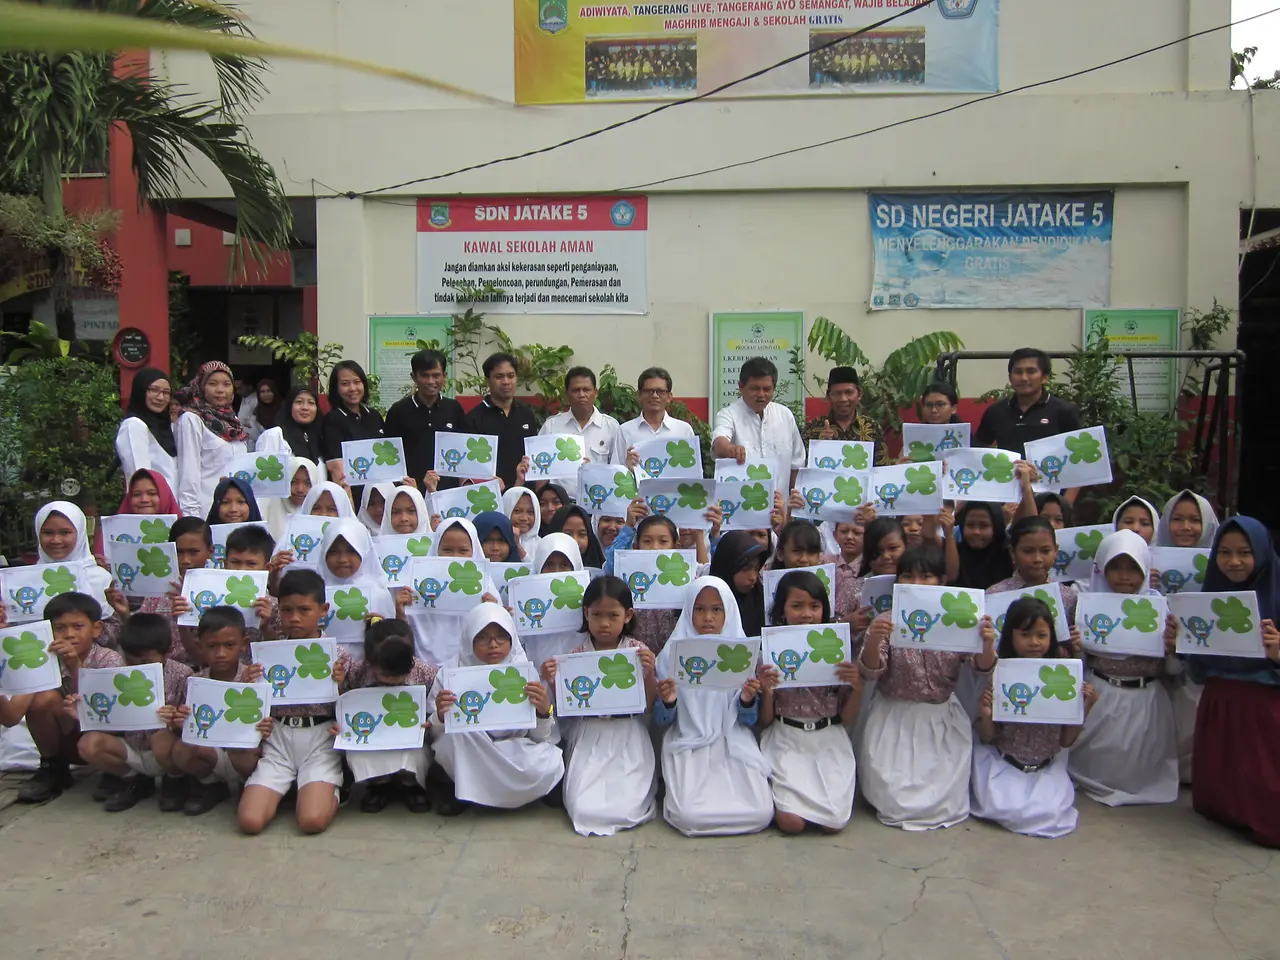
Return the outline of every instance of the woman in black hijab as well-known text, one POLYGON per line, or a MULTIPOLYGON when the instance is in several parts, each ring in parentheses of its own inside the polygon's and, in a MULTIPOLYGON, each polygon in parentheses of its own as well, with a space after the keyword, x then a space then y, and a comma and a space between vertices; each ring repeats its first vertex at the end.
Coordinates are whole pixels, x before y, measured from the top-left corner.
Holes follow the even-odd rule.
POLYGON ((309 387, 301 386, 291 391, 285 404, 276 416, 276 424, 281 430, 282 438, 291 449, 293 456, 322 463, 321 420, 317 393, 309 387))
POLYGON ((730 531, 720 539, 711 558, 710 575, 718 577, 728 584, 738 604, 745 635, 749 637, 760 636, 765 623, 764 595, 760 572, 768 551, 749 531, 730 531))
POLYGON ((117 433, 116 448, 125 478, 130 478, 139 470, 153 470, 161 474, 173 490, 177 488, 176 444, 170 411, 171 389, 168 375, 157 368, 143 368, 134 376, 127 408, 117 433))

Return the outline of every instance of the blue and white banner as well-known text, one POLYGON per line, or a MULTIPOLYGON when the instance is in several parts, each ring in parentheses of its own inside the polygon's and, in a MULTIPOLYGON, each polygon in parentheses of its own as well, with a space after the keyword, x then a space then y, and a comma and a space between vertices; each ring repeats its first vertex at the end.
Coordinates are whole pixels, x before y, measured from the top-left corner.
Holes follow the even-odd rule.
POLYGON ((1109 191, 1059 193, 1038 191, 1009 194, 870 194, 869 205, 874 251, 874 276, 870 305, 872 309, 979 308, 1072 308, 1109 306, 1114 193, 1109 191))

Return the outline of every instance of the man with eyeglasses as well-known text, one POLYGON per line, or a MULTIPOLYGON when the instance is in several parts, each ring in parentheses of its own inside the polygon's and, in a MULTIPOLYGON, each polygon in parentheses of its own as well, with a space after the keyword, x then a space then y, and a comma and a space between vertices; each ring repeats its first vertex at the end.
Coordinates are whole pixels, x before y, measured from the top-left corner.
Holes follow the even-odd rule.
POLYGON ((806 423, 802 436, 806 444, 812 439, 873 442, 875 446, 875 463, 880 466, 889 465, 888 452, 880 426, 857 411, 862 396, 858 374, 854 367, 838 366, 829 372, 826 395, 829 405, 829 411, 826 417, 812 419, 806 423))
POLYGON ((666 369, 659 367, 649 367, 638 376, 637 388, 642 408, 642 415, 620 425, 611 461, 633 467, 639 460, 633 449, 637 443, 658 439, 684 439, 697 443, 696 436, 691 425, 668 414, 667 409, 672 397, 672 377, 666 369))

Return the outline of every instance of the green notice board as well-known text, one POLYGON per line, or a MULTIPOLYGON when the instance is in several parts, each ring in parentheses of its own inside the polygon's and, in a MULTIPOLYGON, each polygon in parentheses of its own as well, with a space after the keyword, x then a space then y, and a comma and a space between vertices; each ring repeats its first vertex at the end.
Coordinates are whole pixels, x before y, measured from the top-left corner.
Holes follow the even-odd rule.
POLYGON ((778 369, 778 388, 774 397, 775 402, 790 405, 803 399, 803 385, 791 375, 789 351, 795 346, 804 344, 804 314, 797 311, 761 311, 757 312, 711 312, 710 317, 710 392, 709 415, 713 423, 716 412, 738 398, 738 383, 742 363, 753 357, 763 357, 772 361, 778 369))
POLYGON ((449 337, 452 321, 450 316, 406 315, 377 315, 369 317, 368 373, 379 375, 382 383, 382 396, 397 397, 411 384, 411 355, 417 351, 417 340, 438 341, 452 365, 452 350, 449 337))
MULTIPOLYGON (((1086 345, 1091 336, 1100 335, 1104 329, 1112 350, 1118 353, 1160 350, 1178 350, 1180 314, 1178 309, 1096 309, 1083 311, 1083 334, 1086 345)), ((1133 361, 1133 376, 1139 410, 1168 411, 1174 408, 1178 384, 1179 363, 1175 360, 1144 359, 1133 361)), ((1120 390, 1128 397, 1130 388, 1127 364, 1122 359, 1120 390)))

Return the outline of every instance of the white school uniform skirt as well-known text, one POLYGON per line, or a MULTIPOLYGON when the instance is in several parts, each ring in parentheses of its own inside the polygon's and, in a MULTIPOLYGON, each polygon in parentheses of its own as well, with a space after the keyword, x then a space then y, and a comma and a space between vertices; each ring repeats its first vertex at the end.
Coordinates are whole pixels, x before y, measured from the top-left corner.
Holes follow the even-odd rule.
POLYGON ((403 771, 412 773, 419 785, 425 787, 426 776, 431 760, 431 747, 424 737, 424 746, 419 749, 366 751, 344 751, 347 763, 356 782, 360 782, 393 775, 403 771))
POLYGON ((831 829, 842 829, 852 817, 856 779, 854 751, 843 724, 837 723, 818 730, 806 731, 784 723, 778 718, 764 730, 761 739, 761 750, 773 770, 772 783, 773 804, 778 811, 798 816, 807 821, 831 829))
POLYGON ((568 756, 563 791, 564 805, 576 832, 582 835, 610 836, 618 831, 635 827, 654 818, 656 811, 656 760, 644 716, 613 717, 576 718, 569 723, 566 735, 568 756))
POLYGON ((763 756, 758 767, 730 755, 729 737, 737 738, 739 750, 760 751, 752 733, 740 724, 734 724, 723 738, 691 750, 675 751, 669 746, 677 728, 673 725, 667 733, 662 752, 662 771, 666 786, 663 815, 672 828, 688 836, 710 836, 755 833, 769 826, 773 818, 773 800, 763 756))
POLYGON ((885 695, 876 696, 863 728, 859 755, 861 791, 884 824, 911 830, 923 830, 953 826, 969 816, 969 786, 972 746, 972 728, 966 712, 954 694, 942 704, 908 701, 885 695))
POLYGON ((560 748, 552 743, 535 741, 525 736, 500 735, 500 740, 486 732, 445 733, 433 743, 435 759, 455 783, 455 797, 461 800, 495 808, 513 809, 526 805, 547 795, 564 776, 564 761, 560 748))
POLYGON ((1089 712, 1082 732, 1069 752, 1069 772, 1077 786, 1093 799, 1108 806, 1174 802, 1177 798, 1179 786, 1177 746, 1172 705, 1164 685, 1157 679, 1140 688, 1121 688, 1095 676, 1091 669, 1086 675, 1099 697, 1089 712))
POLYGON ((1182 784, 1191 784, 1193 747, 1195 736, 1196 717, 1204 686, 1195 682, 1184 672, 1168 679, 1166 685, 1169 694, 1173 712, 1178 758, 1179 777, 1182 784))
POLYGON ((973 816, 995 822, 1009 831, 1035 837, 1054 838, 1064 836, 1074 831, 1079 816, 1075 806, 1075 790, 1068 771, 1066 752, 1057 753, 1047 766, 1033 772, 1024 772, 1006 761, 995 746, 975 743, 973 754, 971 812, 973 816))

